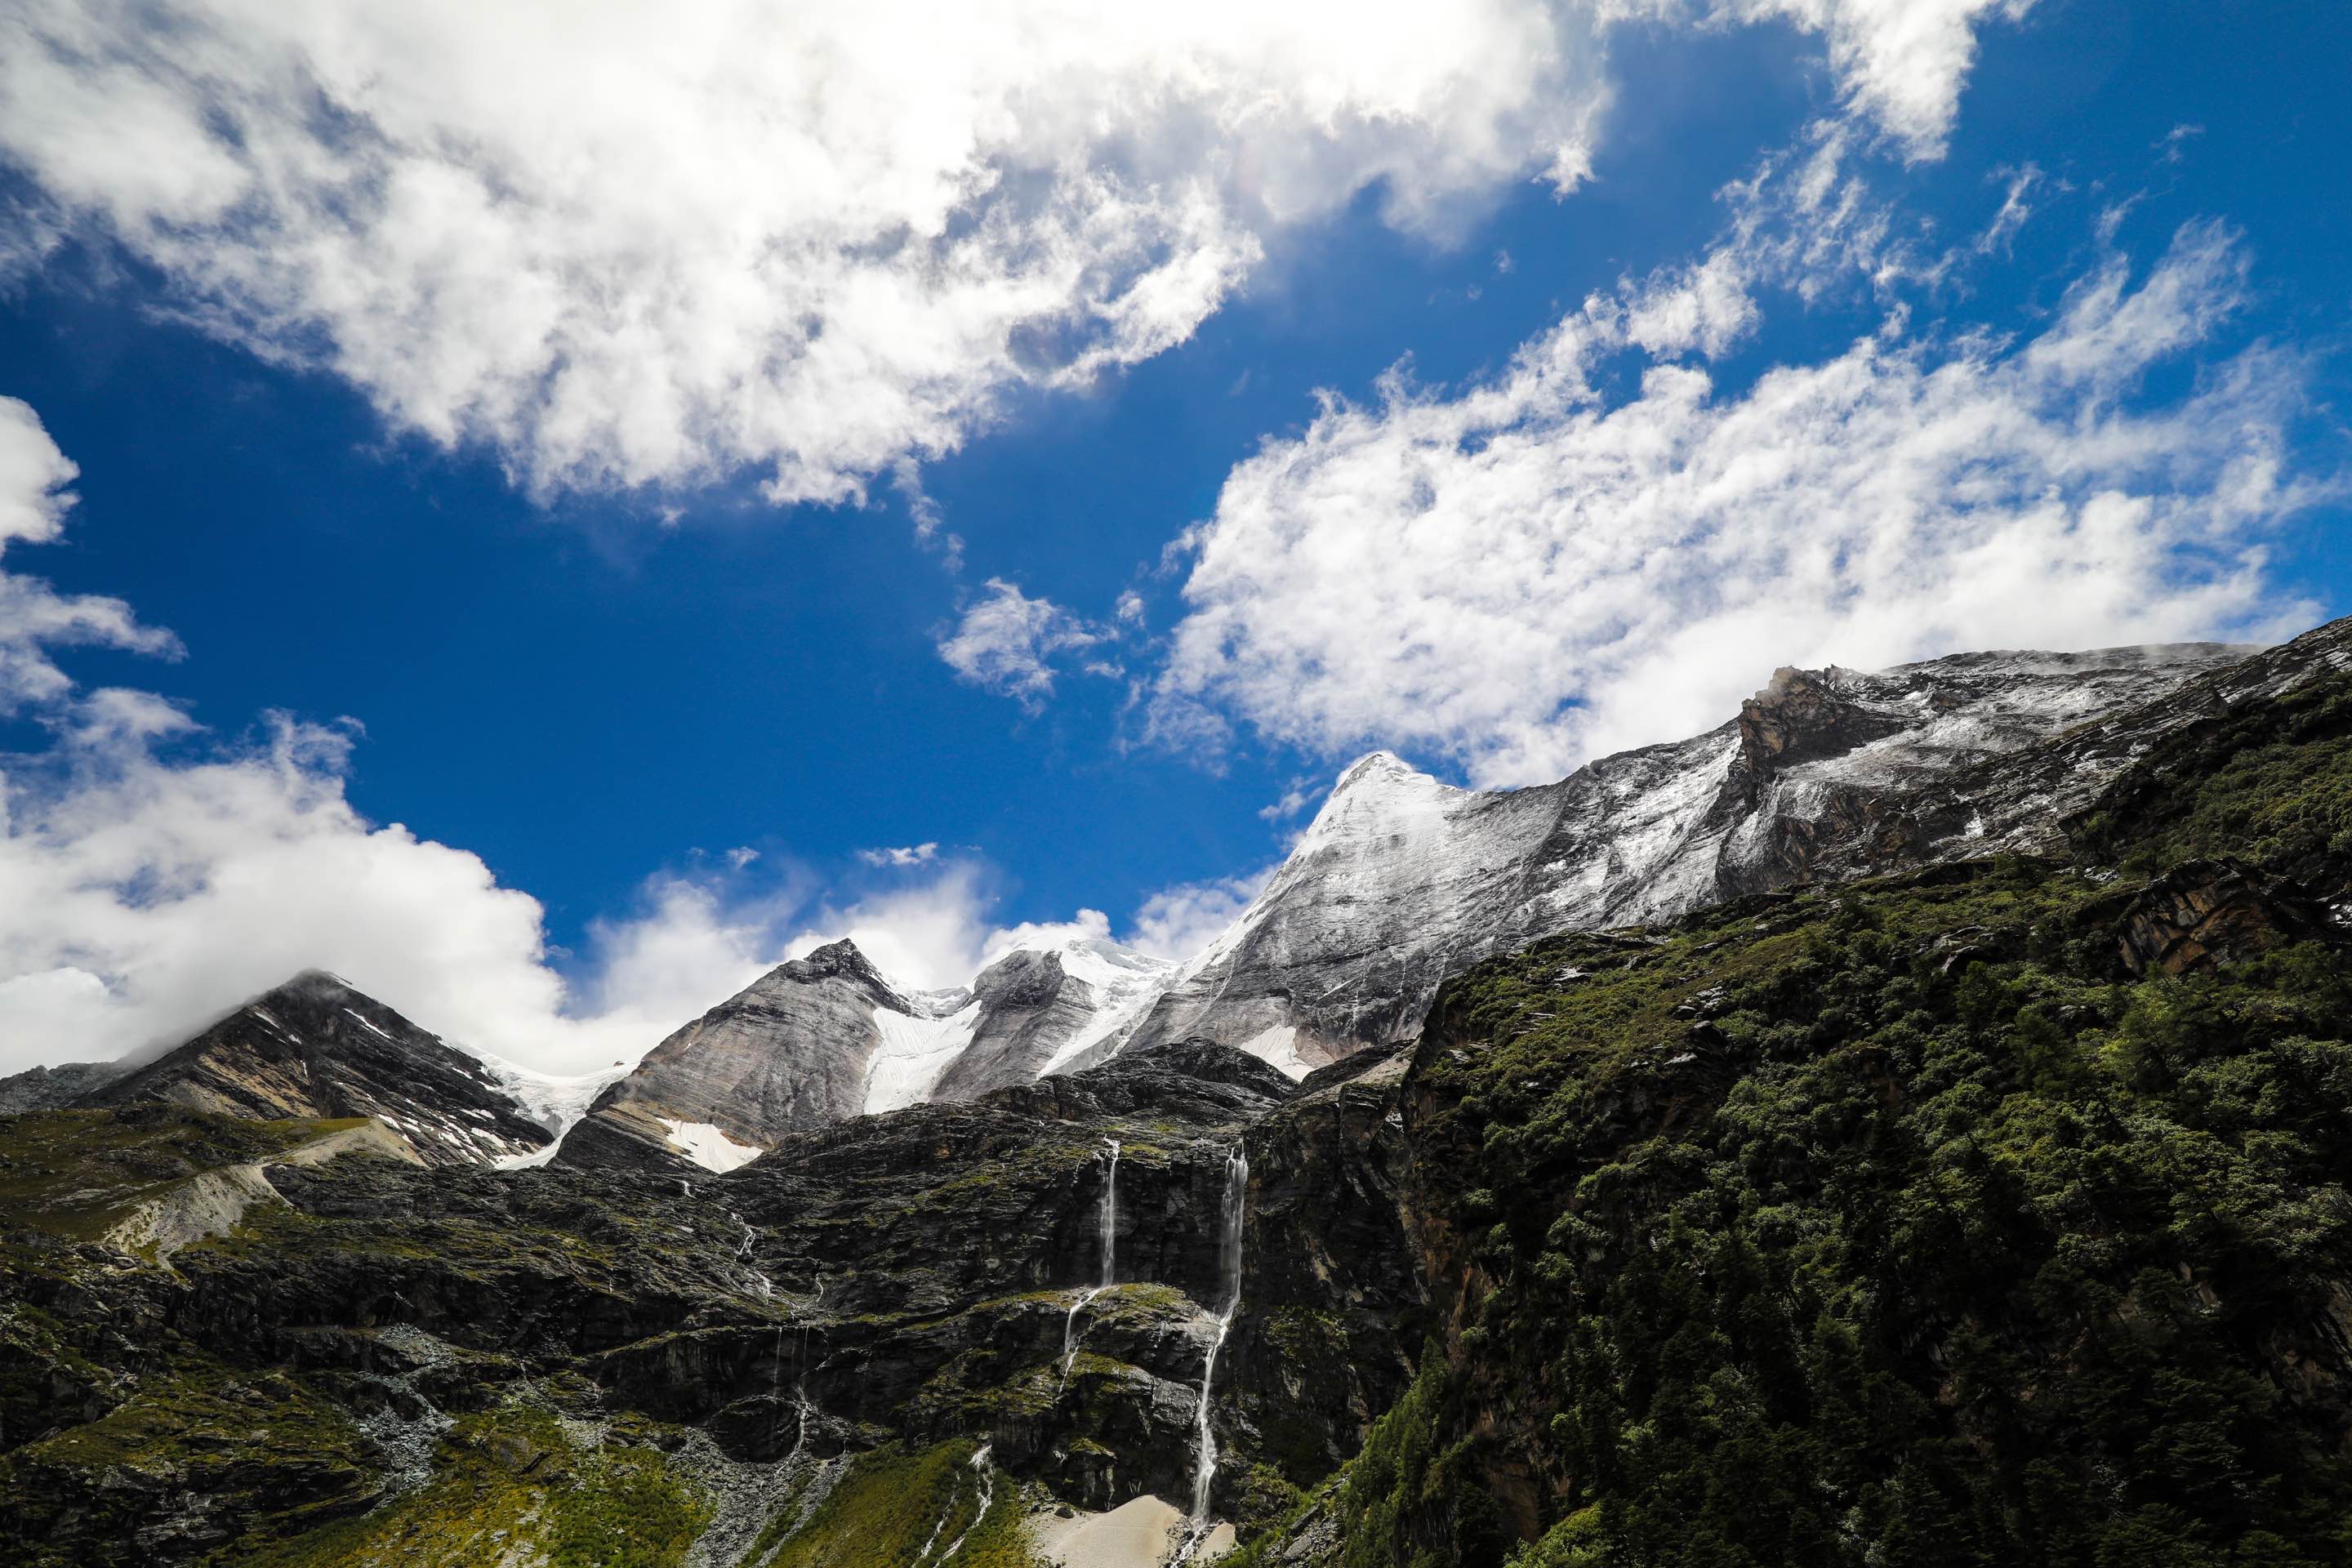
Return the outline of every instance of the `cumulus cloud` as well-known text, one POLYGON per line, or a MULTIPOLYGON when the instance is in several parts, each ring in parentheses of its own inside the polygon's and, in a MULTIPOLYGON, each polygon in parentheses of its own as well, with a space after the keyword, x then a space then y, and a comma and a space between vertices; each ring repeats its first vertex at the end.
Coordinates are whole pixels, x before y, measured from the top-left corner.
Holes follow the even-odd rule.
POLYGON ((1034 712, 1053 690, 1056 656, 1078 652, 1109 641, 1109 634, 1044 597, 1031 598, 1012 583, 992 577, 984 585, 983 595, 967 606, 954 627, 936 643, 940 657, 967 682, 1013 699, 1034 712))
POLYGON ((1182 961, 1194 957, 1245 910, 1273 875, 1276 866, 1268 866, 1255 872, 1173 886, 1150 895, 1137 913, 1129 944, 1155 955, 1182 961))
POLYGON ((2320 493, 2284 456, 2307 378, 2300 362, 2261 342, 2217 354, 2211 345, 2246 296, 2248 257, 2232 233, 2210 223, 2185 226, 2151 267, 2110 252, 2074 282, 2053 321, 2023 340, 1977 328, 1912 331, 1903 291, 1952 262, 1919 252, 1838 173, 1834 135, 1746 191, 1726 242, 1702 260, 1598 296, 1524 348, 1504 374, 1448 392, 1390 376, 1371 406, 1329 399, 1302 437, 1270 443, 1229 475, 1213 518, 1192 533, 1186 609, 1154 693, 1151 722, 1171 742, 1197 747, 1235 716, 1274 739, 1330 754, 1382 742, 1452 756, 1482 784, 1555 778, 1586 756, 1706 727, 1780 663, 1880 666, 1965 647, 2087 646, 2279 629, 2308 610, 2274 602, 2263 572, 2265 529, 2320 493), (1887 297, 1883 328, 1818 363, 1784 364, 1727 395, 1702 363, 1752 332, 1766 284, 1811 290, 1842 276, 1887 297), (2150 392, 2149 372, 2193 353, 2198 372, 2175 390, 2150 392))
POLYGON ((66 232, 105 237, 161 274, 185 319, 275 360, 331 368, 360 387, 394 427, 438 443, 487 443, 537 489, 688 484, 745 465, 766 468, 778 501, 854 500, 874 477, 954 449, 1019 392, 1074 388, 1181 342, 1253 271, 1276 234, 1326 218, 1375 188, 1391 223, 1443 235, 1514 181, 1580 182, 1607 98, 1606 37, 1626 20, 1688 27, 1782 19, 1820 35, 1856 110, 1923 155, 1941 143, 1986 0, 1471 0, 1449 5, 1223 1, 1160 8, 1063 0, 793 6, 730 0, 684 9, 644 0, 584 7, 227 0, 25 0, 0 18, 0 150, 40 195, 0 236, 0 255, 41 256, 66 232))
MULTIPOLYGON (((330 969, 448 1038, 547 1072, 585 1071, 635 1057, 796 950, 850 934, 903 984, 961 984, 985 959, 1017 942, 1108 932, 1107 917, 1087 910, 1066 925, 999 926, 987 868, 942 858, 935 842, 866 851, 866 863, 920 875, 865 899, 825 897, 793 868, 751 875, 761 856, 740 847, 689 873, 650 878, 631 911, 596 923, 568 976, 547 941, 543 907, 526 892, 501 886, 478 856, 363 816, 345 793, 357 727, 271 715, 249 736, 210 735, 177 706, 149 692, 79 687, 51 657, 59 645, 95 642, 162 654, 178 646, 115 600, 62 597, 35 580, 0 570, 0 700, 47 730, 51 742, 37 754, 0 757, 0 1074, 41 1062, 99 1059, 183 1040, 211 1018, 309 966, 330 969)), ((0 547, 57 540, 68 512, 75 470, 26 404, 0 398, 0 547)))
MULTIPOLYGON (((531 1066, 563 1071, 639 1053, 675 1024, 757 973, 753 933, 687 887, 651 887, 642 913, 596 930, 595 995, 571 997, 546 949, 541 907, 527 894, 500 887, 478 857, 362 817, 343 789, 355 729, 272 715, 249 737, 208 736, 177 706, 147 691, 80 689, 55 659, 59 647, 98 644, 150 654, 176 655, 179 644, 113 598, 60 595, 38 580, 0 569, 0 710, 46 727, 51 742, 37 754, 0 757, 0 1072, 44 1061, 105 1058, 184 1037, 211 1017, 310 965, 336 970, 433 1028, 531 1066)), ((26 404, 0 398, 0 549, 58 540, 69 512, 74 468, 26 404)))
POLYGON ((905 868, 928 864, 937 859, 939 847, 936 842, 928 841, 919 845, 901 847, 885 847, 863 849, 856 852, 857 858, 868 866, 905 868))

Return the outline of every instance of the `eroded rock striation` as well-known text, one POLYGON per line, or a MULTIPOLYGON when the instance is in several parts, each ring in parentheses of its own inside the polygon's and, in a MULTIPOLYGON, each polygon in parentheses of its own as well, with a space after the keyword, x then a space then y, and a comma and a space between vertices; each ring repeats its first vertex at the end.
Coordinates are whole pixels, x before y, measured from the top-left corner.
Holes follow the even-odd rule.
POLYGON ((983 970, 969 990, 925 993, 898 988, 849 941, 837 942, 782 965, 665 1040, 598 1098, 589 1116, 568 1135, 557 1159, 572 1163, 670 1165, 683 1161, 723 1170, 798 1131, 932 1100, 965 1100, 1013 1084, 1030 1082, 1133 1020, 1172 966, 1101 939, 1082 939, 1039 950, 1015 950, 983 970))
POLYGON ((79 1097, 72 1103, 115 1106, 156 1100, 232 1116, 260 1120, 375 1117, 402 1135, 425 1162, 438 1165, 483 1163, 530 1152, 548 1143, 553 1131, 533 1121, 481 1062, 330 973, 310 970, 247 1003, 169 1054, 79 1097))

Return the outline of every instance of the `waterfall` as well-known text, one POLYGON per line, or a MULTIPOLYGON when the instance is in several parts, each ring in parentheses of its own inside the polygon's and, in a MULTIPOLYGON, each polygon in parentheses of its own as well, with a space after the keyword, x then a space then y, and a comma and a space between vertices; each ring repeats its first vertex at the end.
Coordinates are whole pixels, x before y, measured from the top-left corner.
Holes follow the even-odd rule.
POLYGON ((734 1260, 742 1267, 751 1282, 753 1294, 763 1302, 771 1301, 774 1294, 773 1281, 755 1264, 754 1253, 760 1237, 754 1227, 730 1208, 726 1213, 740 1227, 741 1235, 734 1260))
POLYGON ((1098 1210, 1097 1227, 1101 1269, 1098 1284, 1081 1292, 1066 1313, 1060 1382, 1066 1389, 1076 1350, 1076 1325, 1085 1307, 1114 1284, 1116 1263, 1116 1177, 1122 1145, 1116 1140, 1107 1139, 1108 1170, 1098 1210))
MULTIPOLYGON (((812 1408, 806 1391, 806 1370, 808 1359, 808 1325, 804 1321, 801 1326, 799 1352, 795 1361, 795 1386, 796 1434, 795 1442, 786 1458, 787 1463, 799 1458, 805 1449, 812 1408)), ((779 1351, 782 1328, 779 1325, 779 1351)))
POLYGON ((785 1323, 780 1319, 776 1323, 772 1355, 772 1363, 771 1401, 773 1413, 770 1443, 772 1448, 781 1426, 782 1409, 782 1381, 783 1367, 785 1323))
POLYGON ((1100 1205, 1098 1229, 1102 1268, 1099 1289, 1109 1289, 1115 1279, 1116 1220, 1116 1178, 1122 1146, 1117 1140, 1107 1139, 1108 1160, 1108 1173, 1100 1205))
POLYGON ((1237 1143, 1227 1157, 1223 1206, 1220 1258, 1224 1301, 1205 1363, 1200 1398, 1196 1466, 1189 1536, 1184 1554, 1188 1555, 1206 1531, 1217 1454, 1211 1417, 1213 1387, 1217 1359, 1238 1310, 1241 1296, 1244 1213, 1249 1166, 1244 1150, 1237 1143))
POLYGON ((990 1468, 992 1449, 991 1445, 982 1444, 971 1458, 970 1465, 979 1477, 981 1490, 978 1510, 973 1520, 947 1548, 939 1560, 941 1565, 951 1562, 972 1531, 983 1522, 992 1503, 992 1474, 990 1468))

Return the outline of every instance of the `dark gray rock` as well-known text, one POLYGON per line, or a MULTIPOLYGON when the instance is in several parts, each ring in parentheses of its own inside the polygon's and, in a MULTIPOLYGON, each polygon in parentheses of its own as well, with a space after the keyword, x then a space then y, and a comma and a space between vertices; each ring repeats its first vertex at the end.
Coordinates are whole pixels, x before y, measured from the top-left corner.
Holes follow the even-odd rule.
POLYGON ((123 1064, 110 1062, 83 1062, 36 1067, 0 1079, 0 1115, 10 1115, 71 1105, 131 1070, 123 1064))

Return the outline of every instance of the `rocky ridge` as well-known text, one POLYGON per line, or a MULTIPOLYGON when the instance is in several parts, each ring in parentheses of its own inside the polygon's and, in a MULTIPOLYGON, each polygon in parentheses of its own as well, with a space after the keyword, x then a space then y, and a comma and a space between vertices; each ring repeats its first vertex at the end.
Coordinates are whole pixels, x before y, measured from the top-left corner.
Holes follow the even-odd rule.
POLYGON ((1952 657, 1881 672, 1782 669, 1730 721, 1702 736, 1599 759, 1557 784, 1500 793, 1455 790, 1381 752, 1354 763, 1275 877, 1230 929, 1184 968, 1122 1046, 1189 1034, 1234 1042, 1297 1071, 1413 1036, 1440 984, 1486 956, 1556 932, 1667 920, 1744 894, 2000 852, 2049 852, 2063 844, 2063 822, 2163 736, 2231 704, 2320 680, 2352 659, 2352 633, 2339 621, 2273 650, 2198 643, 2075 654, 1995 653, 1952 657))
POLYGON ((982 972, 969 989, 929 994, 902 990, 886 977, 845 938, 777 967, 752 985, 669 1037, 597 1099, 584 1121, 571 1131, 556 1158, 572 1163, 693 1163, 723 1170, 803 1130, 930 1100, 967 1100, 1035 1078, 1131 1021, 1172 966, 1098 938, 1009 952, 982 972))
POLYGON ((331 974, 311 970, 252 1000, 177 1048, 145 1065, 71 1098, 73 1105, 120 1106, 145 1100, 164 1100, 207 1111, 257 1120, 374 1117, 400 1133, 425 1162, 437 1165, 487 1163, 528 1153, 549 1143, 553 1131, 532 1121, 483 1064, 331 974))

